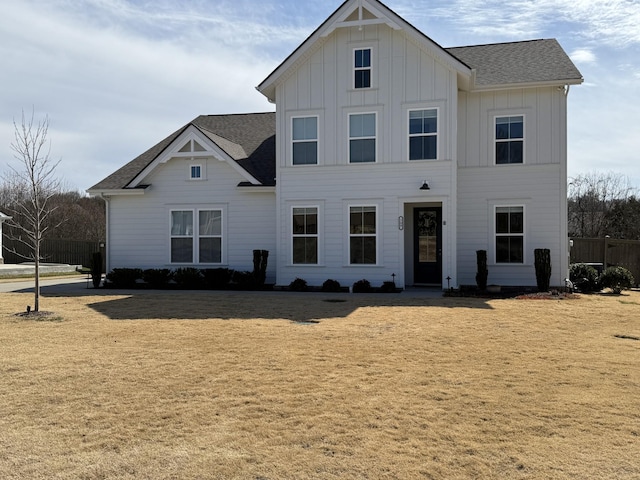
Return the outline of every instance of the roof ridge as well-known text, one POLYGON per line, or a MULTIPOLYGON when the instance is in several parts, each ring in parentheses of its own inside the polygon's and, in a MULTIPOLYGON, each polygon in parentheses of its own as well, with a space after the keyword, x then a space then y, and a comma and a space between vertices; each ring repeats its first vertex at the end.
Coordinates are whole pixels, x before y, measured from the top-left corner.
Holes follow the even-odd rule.
POLYGON ((463 48, 484 47, 488 46, 509 45, 525 43, 530 43, 542 41, 547 41, 551 40, 556 41, 558 40, 554 38, 540 38, 538 39, 534 39, 514 41, 489 43, 481 44, 466 45, 450 47, 445 47, 446 51, 447 50, 458 48, 463 48))

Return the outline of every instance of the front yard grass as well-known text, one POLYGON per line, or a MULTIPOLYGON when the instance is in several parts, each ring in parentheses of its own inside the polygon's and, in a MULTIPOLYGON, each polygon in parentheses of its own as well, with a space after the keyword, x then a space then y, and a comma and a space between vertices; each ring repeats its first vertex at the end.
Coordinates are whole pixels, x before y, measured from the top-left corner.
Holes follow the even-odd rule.
POLYGON ((624 479, 640 478, 640 291, 618 296, 596 295, 570 300, 536 300, 456 298, 420 299, 397 295, 372 295, 229 292, 101 294, 41 299, 41 309, 53 312, 60 321, 48 322, 17 316, 31 300, 31 294, 2 294, 0 309, 0 478, 7 479, 207 479, 379 479, 383 478, 624 479))

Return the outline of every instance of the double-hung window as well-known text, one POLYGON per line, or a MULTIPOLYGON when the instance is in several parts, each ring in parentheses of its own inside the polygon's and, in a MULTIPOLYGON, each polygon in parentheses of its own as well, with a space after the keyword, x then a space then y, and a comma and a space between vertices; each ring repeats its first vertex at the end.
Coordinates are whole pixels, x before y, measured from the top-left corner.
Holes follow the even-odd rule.
POLYGON ((351 206, 349 210, 349 252, 350 264, 354 265, 363 264, 377 264, 377 237, 376 210, 376 206, 351 206))
POLYGON ((198 211, 190 210, 171 210, 171 263, 197 263, 218 264, 222 262, 222 210, 207 210, 203 209, 198 211))
POLYGON ((438 109, 415 110, 409 111, 409 160, 433 160, 437 159, 438 109))
POLYGON ((309 117, 296 117, 292 118, 292 161, 293 165, 309 165, 318 163, 318 117, 313 116, 309 117))
POLYGON ((354 89, 371 88, 371 48, 354 49, 354 89))
POLYGON ((294 207, 292 218, 292 242, 293 246, 292 253, 292 264, 318 264, 318 207, 294 207))
POLYGON ((349 163, 364 163, 376 161, 376 113, 365 113, 363 114, 349 114, 349 163))
POLYGON ((524 263, 524 206, 497 206, 495 209, 495 243, 496 247, 495 254, 496 263, 524 263))
POLYGON ((496 164, 522 164, 524 161, 524 118, 521 114, 520 116, 510 116, 496 117, 495 122, 495 160, 496 164))
POLYGON ((198 180, 202 179, 202 166, 200 165, 191 165, 190 168, 190 179, 194 180, 198 180))

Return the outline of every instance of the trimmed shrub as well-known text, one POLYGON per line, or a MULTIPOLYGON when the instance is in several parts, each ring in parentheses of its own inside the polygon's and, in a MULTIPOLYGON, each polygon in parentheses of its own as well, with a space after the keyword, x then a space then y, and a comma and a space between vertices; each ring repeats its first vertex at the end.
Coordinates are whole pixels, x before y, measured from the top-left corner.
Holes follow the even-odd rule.
POLYGON ((385 281, 379 289, 380 292, 385 293, 394 293, 397 291, 395 283, 391 281, 385 281))
POLYGON ((571 281, 577 289, 584 293, 589 293, 599 291, 600 287, 598 283, 598 273, 594 267, 581 263, 570 264, 569 272, 571 281))
POLYGON ((205 269, 201 271, 203 277, 205 288, 219 290, 228 288, 232 278, 234 271, 230 269, 226 268, 216 268, 212 269, 205 269))
POLYGON ((173 272, 169 269, 147 269, 142 272, 142 278, 145 283, 150 287, 156 289, 165 288, 171 280, 173 276, 173 272))
POLYGON ((99 288, 101 282, 102 274, 102 256, 101 252, 94 252, 92 255, 90 268, 91 272, 92 282, 94 288, 99 288))
POLYGON ((301 292, 307 291, 308 289, 307 282, 303 279, 299 278, 295 278, 289 285, 289 289, 292 291, 301 292))
POLYGON ((534 249, 534 262, 538 291, 543 292, 549 291, 550 281, 552 270, 550 254, 550 249, 534 249))
POLYGON ((108 284, 114 288, 133 288, 136 286, 137 280, 142 278, 142 270, 137 268, 115 268, 105 276, 108 284))
POLYGON ((322 292, 341 292, 341 287, 340 283, 336 280, 331 279, 327 279, 323 284, 321 288, 322 292))
POLYGON ((365 279, 363 279, 358 281, 353 284, 352 289, 353 293, 368 293, 372 291, 371 285, 369 281, 365 279))
POLYGON ((613 267, 608 267, 602 274, 599 281, 601 286, 604 288, 609 288, 616 294, 620 294, 622 290, 629 289, 633 287, 635 283, 633 276, 630 271, 623 267, 615 266, 613 267))
POLYGON ((484 291, 487 286, 488 273, 487 264, 487 250, 477 250, 476 253, 477 265, 476 282, 477 286, 480 291, 484 291))
POLYGON ((174 274, 174 279, 176 283, 179 288, 188 289, 198 289, 203 287, 203 279, 202 274, 200 269, 192 267, 177 268, 174 274))
POLYGON ((232 278, 232 286, 239 290, 252 290, 256 288, 256 284, 255 277, 253 273, 248 271, 233 271, 232 278))

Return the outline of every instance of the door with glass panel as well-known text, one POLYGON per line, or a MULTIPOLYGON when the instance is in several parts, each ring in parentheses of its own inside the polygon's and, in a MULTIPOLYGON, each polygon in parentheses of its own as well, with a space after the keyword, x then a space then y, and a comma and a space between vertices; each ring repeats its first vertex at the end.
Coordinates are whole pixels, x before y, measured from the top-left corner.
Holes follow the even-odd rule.
POLYGON ((441 220, 442 212, 442 207, 422 207, 414 209, 414 284, 423 284, 442 285, 442 224, 441 220))

